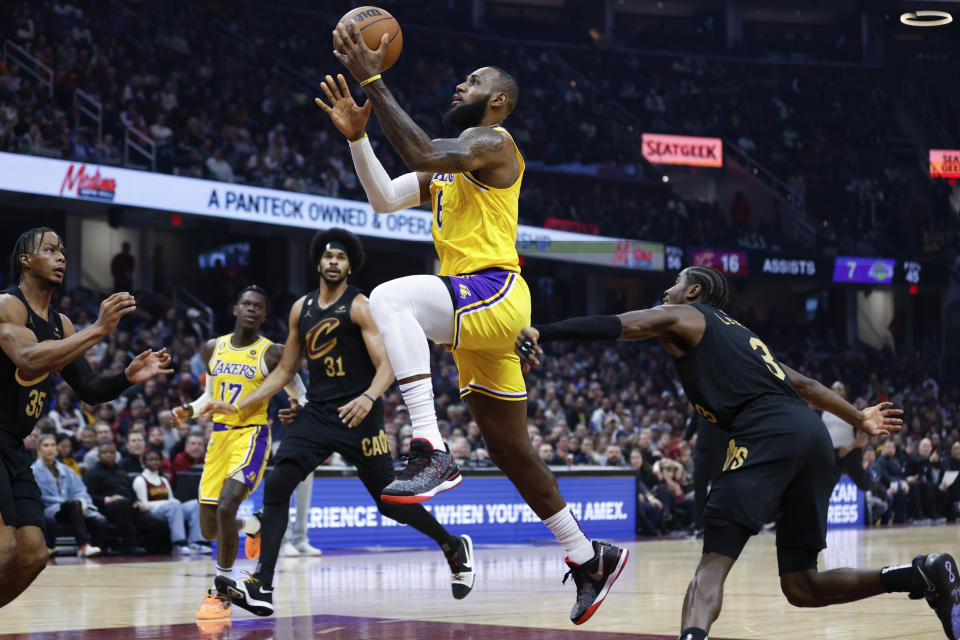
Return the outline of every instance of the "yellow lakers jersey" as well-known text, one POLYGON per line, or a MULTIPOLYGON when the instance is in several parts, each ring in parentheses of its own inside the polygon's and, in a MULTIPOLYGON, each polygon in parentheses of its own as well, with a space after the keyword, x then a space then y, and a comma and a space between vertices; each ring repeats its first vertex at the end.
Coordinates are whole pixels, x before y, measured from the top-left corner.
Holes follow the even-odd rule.
MULTIPOLYGON (((221 401, 236 405, 242 399, 258 387, 268 373, 264 361, 266 351, 273 343, 268 339, 261 337, 254 343, 242 348, 236 348, 231 345, 231 333, 218 338, 213 355, 209 364, 209 375, 213 376, 213 392, 215 401, 221 401)), ((267 410, 269 399, 232 415, 214 414, 214 421, 231 427, 267 424, 267 410)))
POLYGON ((506 188, 495 188, 481 182, 469 172, 453 174, 439 173, 433 176, 430 187, 433 214, 432 233, 437 253, 441 261, 440 275, 452 275, 470 273, 490 268, 497 268, 519 271, 519 261, 516 246, 518 219, 518 199, 525 166, 524 159, 512 139, 503 127, 493 127, 498 131, 506 133, 513 143, 518 163, 518 175, 514 183, 506 188))

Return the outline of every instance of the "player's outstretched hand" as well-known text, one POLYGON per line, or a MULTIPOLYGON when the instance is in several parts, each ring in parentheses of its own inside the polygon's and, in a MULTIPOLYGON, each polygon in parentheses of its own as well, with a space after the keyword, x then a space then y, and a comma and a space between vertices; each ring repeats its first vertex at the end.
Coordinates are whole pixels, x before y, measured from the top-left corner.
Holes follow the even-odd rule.
POLYGON ((114 330, 122 317, 136 310, 136 303, 134 297, 130 294, 126 292, 117 292, 105 299, 101 304, 98 318, 95 323, 104 334, 108 334, 114 330))
POLYGON ((340 22, 333 32, 334 55, 348 70, 358 83, 379 74, 383 60, 388 48, 389 34, 384 33, 379 46, 376 50, 371 50, 365 42, 360 33, 360 29, 353 20, 346 24, 340 22))
POLYGON ((351 95, 343 74, 337 74, 337 82, 329 75, 325 75, 325 79, 321 84, 321 88, 329 104, 318 97, 314 101, 330 118, 336 128, 351 141, 361 138, 370 115, 372 105, 368 99, 362 107, 358 105, 351 95))
POLYGON ((515 351, 520 358, 524 371, 525 372, 540 365, 539 357, 543 355, 543 350, 537 343, 539 336, 539 332, 535 329, 531 327, 525 327, 518 335, 515 344, 515 351))
POLYGON ((232 404, 220 401, 210 402, 201 412, 201 415, 211 415, 215 414, 232 415, 239 413, 238 408, 232 404))
POLYGON ((133 384, 137 384, 142 383, 155 376, 163 374, 173 374, 173 369, 169 368, 171 363, 171 358, 164 348, 158 351, 154 351, 150 349, 139 354, 128 366, 125 371, 127 379, 133 384))
POLYGON ((903 414, 903 410, 892 408, 894 403, 888 402, 883 402, 863 410, 863 418, 861 423, 856 427, 861 431, 871 436, 884 435, 890 435, 890 433, 901 430, 903 420, 897 417, 903 414))
POLYGON ((290 407, 278 410, 278 416, 282 425, 285 427, 291 426, 301 409, 299 402, 294 398, 289 398, 290 407))
POLYGON ((373 406, 374 402, 366 395, 360 395, 352 400, 348 403, 338 408, 338 414, 344 424, 351 428, 355 427, 361 423, 369 413, 373 406))
POLYGON ((171 412, 172 416, 172 425, 175 429, 181 424, 192 417, 192 409, 186 409, 182 406, 178 406, 173 408, 171 412))

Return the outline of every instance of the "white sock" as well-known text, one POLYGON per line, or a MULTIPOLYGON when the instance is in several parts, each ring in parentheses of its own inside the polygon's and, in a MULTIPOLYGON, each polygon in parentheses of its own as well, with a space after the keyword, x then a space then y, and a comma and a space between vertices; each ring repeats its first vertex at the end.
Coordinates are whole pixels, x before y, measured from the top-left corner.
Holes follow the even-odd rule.
POLYGON ((260 533, 261 525, 260 519, 251 515, 240 519, 242 523, 240 530, 247 535, 256 535, 260 533))
POLYGON ((401 393, 412 423, 412 438, 420 438, 428 440, 434 449, 445 450, 445 446, 441 435, 439 431, 433 397, 432 381, 430 377, 399 385, 401 393))
POLYGON ((216 575, 225 577, 229 578, 232 577, 232 568, 224 568, 218 565, 216 567, 216 575))
POLYGON ((581 565, 591 560, 596 555, 591 541, 586 537, 569 507, 565 506, 562 510, 542 521, 553 533, 563 547, 567 557, 572 562, 581 565))

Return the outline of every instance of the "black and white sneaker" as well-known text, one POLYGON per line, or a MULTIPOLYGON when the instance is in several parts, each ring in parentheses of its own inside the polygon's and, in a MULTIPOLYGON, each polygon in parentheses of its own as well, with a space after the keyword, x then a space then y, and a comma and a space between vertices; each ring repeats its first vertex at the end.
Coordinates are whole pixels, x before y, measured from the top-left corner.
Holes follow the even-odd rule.
POLYGON ((409 454, 402 458, 406 463, 405 467, 399 472, 393 482, 382 490, 381 499, 385 502, 395 504, 408 504, 426 501, 438 493, 451 489, 462 482, 462 477, 456 464, 448 451, 434 449, 427 439, 416 438, 411 441, 409 454))
POLYGON ((592 542, 596 555, 588 562, 578 565, 567 558, 566 562, 570 569, 563 579, 563 584, 572 574, 577 590, 577 599, 571 612, 570 618, 573 623, 579 625, 589 620, 604 600, 613 584, 619 577, 629 557, 629 551, 594 539, 592 542))
POLYGON ((947 637, 951 640, 957 640, 960 635, 960 585, 958 579, 958 567, 956 562, 950 554, 933 554, 925 556, 917 556, 912 563, 918 570, 927 586, 926 593, 911 593, 910 598, 924 597, 935 612, 941 622, 947 637))
POLYGON ((215 579, 215 586, 218 592, 226 594, 232 603, 259 616, 269 616, 274 614, 274 608, 272 601, 273 589, 265 587, 259 579, 251 576, 241 581, 236 581, 228 577, 217 575, 215 579))
POLYGON ((473 546, 472 539, 467 535, 460 535, 459 544, 450 554, 443 550, 450 567, 452 592, 455 599, 464 599, 471 591, 475 581, 475 572, 473 560, 473 546))

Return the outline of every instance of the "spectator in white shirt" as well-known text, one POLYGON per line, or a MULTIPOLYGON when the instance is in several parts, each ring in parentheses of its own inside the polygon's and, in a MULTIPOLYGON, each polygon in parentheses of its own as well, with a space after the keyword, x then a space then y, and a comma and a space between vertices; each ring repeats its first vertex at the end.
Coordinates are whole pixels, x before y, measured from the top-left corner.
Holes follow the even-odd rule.
MULTIPOLYGON (((848 475, 855 484, 863 491, 868 491, 873 487, 873 483, 863 467, 863 447, 867 441, 866 435, 860 432, 837 416, 825 410, 820 416, 829 431, 835 452, 834 479, 834 485, 843 473, 848 475)), ((832 390, 842 397, 846 398, 846 388, 842 382, 836 381, 831 386, 832 390)))

